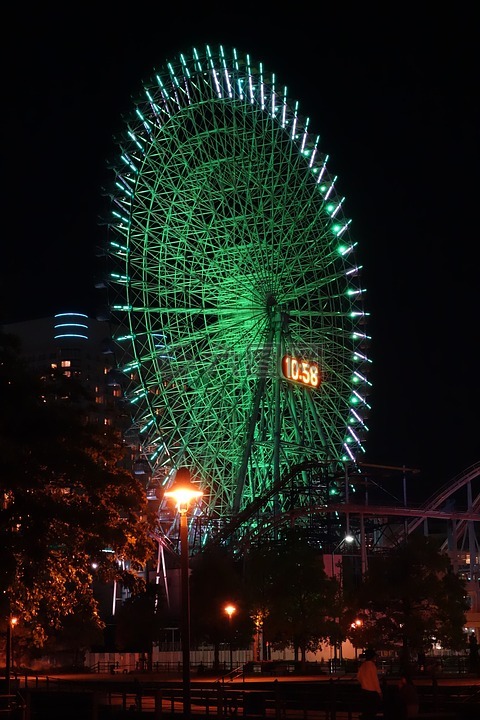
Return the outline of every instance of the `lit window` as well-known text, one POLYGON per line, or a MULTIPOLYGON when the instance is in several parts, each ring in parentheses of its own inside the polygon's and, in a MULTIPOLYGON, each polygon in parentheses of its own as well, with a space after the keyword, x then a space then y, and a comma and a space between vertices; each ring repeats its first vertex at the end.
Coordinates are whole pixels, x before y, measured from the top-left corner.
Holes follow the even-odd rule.
POLYGON ((61 363, 61 367, 71 367, 71 361, 69 360, 62 360, 61 363))
POLYGON ((51 364, 51 369, 56 369, 58 366, 56 362, 52 363, 51 364))

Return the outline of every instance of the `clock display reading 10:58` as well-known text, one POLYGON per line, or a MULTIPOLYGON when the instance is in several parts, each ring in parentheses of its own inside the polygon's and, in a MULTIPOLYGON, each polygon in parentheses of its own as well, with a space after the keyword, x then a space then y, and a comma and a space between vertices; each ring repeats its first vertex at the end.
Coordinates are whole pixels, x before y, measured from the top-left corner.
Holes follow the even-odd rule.
POLYGON ((290 355, 284 355, 282 359, 282 374, 285 379, 297 383, 310 387, 317 388, 320 384, 320 370, 317 363, 290 355))

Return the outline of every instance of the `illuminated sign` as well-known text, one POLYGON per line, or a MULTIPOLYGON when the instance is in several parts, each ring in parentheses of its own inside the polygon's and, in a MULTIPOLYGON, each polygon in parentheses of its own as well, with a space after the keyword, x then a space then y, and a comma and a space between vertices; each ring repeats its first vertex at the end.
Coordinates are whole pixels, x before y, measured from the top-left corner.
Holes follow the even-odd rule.
POLYGON ((289 381, 313 388, 319 387, 320 383, 320 370, 318 364, 307 360, 290 355, 284 355, 282 359, 282 364, 281 369, 283 377, 289 381))

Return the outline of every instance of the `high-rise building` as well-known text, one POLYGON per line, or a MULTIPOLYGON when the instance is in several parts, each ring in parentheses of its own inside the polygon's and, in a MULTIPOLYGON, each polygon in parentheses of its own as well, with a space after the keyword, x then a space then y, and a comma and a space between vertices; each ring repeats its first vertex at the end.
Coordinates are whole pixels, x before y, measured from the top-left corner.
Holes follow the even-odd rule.
POLYGON ((110 340, 110 328, 108 323, 91 318, 80 312, 63 312, 55 316, 4 325, 2 330, 19 338, 21 345, 21 356, 29 370, 38 377, 47 379, 49 375, 60 375, 77 379, 95 403, 95 411, 90 419, 94 422, 108 425, 111 421, 109 416, 116 398, 121 397, 121 387, 112 380, 112 373, 115 363, 110 340))

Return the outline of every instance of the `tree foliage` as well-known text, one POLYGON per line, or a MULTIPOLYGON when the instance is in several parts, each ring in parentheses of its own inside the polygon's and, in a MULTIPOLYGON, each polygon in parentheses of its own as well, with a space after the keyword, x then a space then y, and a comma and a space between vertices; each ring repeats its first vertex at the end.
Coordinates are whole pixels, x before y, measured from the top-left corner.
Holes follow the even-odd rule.
POLYGON ((116 649, 123 652, 141 652, 151 654, 152 650, 152 644, 161 640, 165 633, 165 628, 172 625, 163 589, 160 585, 150 583, 144 590, 128 599, 118 610, 116 615, 115 632, 116 649))
POLYGON ((463 629, 467 607, 465 583, 453 571, 449 557, 439 549, 433 540, 423 536, 411 536, 408 540, 386 554, 372 557, 369 561, 369 570, 353 602, 358 616, 362 621, 362 626, 351 633, 352 639, 357 646, 371 645, 379 648, 396 649, 406 657, 422 650, 437 642, 450 649, 463 649, 465 644, 463 629))
POLYGON ((53 631, 60 628, 64 619, 76 613, 102 624, 92 589, 92 561, 98 563, 97 573, 106 581, 117 580, 134 591, 142 582, 137 574, 153 550, 146 519, 147 510, 144 490, 134 476, 123 467, 124 452, 120 436, 109 428, 86 421, 94 412, 94 405, 74 379, 49 377, 42 380, 32 377, 21 364, 15 339, 4 334, 0 334, 0 526, 2 561, 0 573, 1 617, 16 613, 30 631, 34 645, 41 646, 53 631))
POLYGON ((323 642, 339 634, 336 623, 338 583, 327 577, 324 569, 322 553, 308 541, 308 535, 299 528, 293 528, 287 532, 279 545, 263 546, 250 552, 247 561, 247 580, 252 611, 263 617, 263 628, 265 637, 275 648, 294 647, 295 654, 300 653, 302 663, 306 658, 306 652, 320 650, 323 642))

